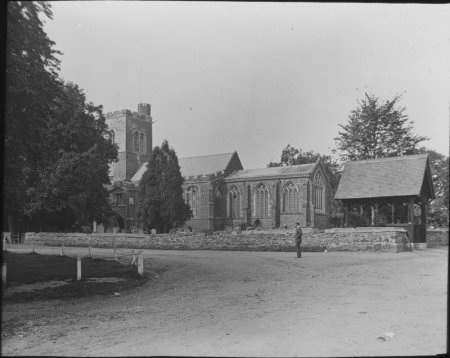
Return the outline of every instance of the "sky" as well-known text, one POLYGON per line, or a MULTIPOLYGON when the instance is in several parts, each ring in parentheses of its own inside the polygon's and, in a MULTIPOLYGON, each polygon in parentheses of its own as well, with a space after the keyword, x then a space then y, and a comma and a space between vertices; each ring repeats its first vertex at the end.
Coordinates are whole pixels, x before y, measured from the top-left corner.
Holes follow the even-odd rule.
POLYGON ((287 144, 303 150, 330 155, 341 125, 346 124, 350 113, 367 92, 384 101, 402 93, 399 104, 414 123, 415 134, 431 138, 423 145, 446 155, 449 151, 450 45, 450 4, 399 4, 203 2, 89 1, 52 2, 53 20, 46 20, 44 28, 57 50, 61 51, 61 78, 79 85, 89 101, 104 107, 104 112, 126 109, 136 111, 138 102, 149 102, 152 107, 154 145, 160 145, 165 138, 175 150, 179 158, 237 151, 245 169, 265 167, 270 161, 279 161, 282 150, 287 144))

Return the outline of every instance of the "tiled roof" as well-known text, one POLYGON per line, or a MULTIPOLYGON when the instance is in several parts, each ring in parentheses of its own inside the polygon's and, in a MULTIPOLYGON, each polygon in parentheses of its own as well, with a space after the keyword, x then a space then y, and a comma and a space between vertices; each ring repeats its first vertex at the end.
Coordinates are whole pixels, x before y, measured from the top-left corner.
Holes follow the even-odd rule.
POLYGON ((414 196, 420 194, 425 175, 427 168, 427 154, 414 155, 348 162, 344 164, 344 169, 334 199, 350 199, 401 196, 414 196))
MULTIPOLYGON (((214 174, 220 171, 225 170, 232 157, 234 153, 225 153, 221 154, 182 158, 178 159, 181 171, 183 177, 195 176, 199 175, 214 174)), ((141 165, 141 166, 133 176, 132 175, 131 182, 136 182, 140 181, 146 169, 147 161, 141 165)))
POLYGON ((280 167, 272 167, 255 169, 241 170, 236 171, 226 178, 226 180, 239 180, 252 178, 259 177, 280 177, 294 175, 307 177, 313 170, 316 164, 317 163, 311 163, 309 164, 305 164, 288 166, 280 167))
POLYGON ((234 153, 226 153, 222 154, 210 155, 184 158, 179 158, 179 164, 181 169, 181 173, 183 177, 195 176, 199 175, 214 174, 219 171, 225 170, 232 157, 234 153))

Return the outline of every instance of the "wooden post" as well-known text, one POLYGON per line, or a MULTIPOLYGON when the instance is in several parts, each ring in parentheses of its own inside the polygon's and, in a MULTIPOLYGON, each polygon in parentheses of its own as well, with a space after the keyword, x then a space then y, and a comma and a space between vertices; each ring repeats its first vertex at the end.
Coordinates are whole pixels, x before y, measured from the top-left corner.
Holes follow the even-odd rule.
POLYGON ((114 260, 117 262, 118 261, 117 254, 116 246, 114 246, 114 260))
POLYGON ((2 288, 6 288, 7 278, 7 264, 5 261, 2 265, 2 288))
POLYGON ((60 256, 63 256, 64 254, 64 246, 62 242, 61 247, 60 256))
POLYGON ((78 255, 77 260, 77 280, 81 280, 81 259, 78 255))
POLYGON ((410 197, 408 204, 408 220, 409 234, 409 238, 412 245, 413 247, 414 245, 415 240, 414 235, 414 223, 415 225, 414 218, 414 197, 410 197))
POLYGON ((344 203, 344 227, 347 228, 348 226, 348 220, 349 212, 348 203, 346 200, 344 203))
POLYGON ((34 242, 33 240, 32 243, 32 253, 35 253, 34 242))
POLYGON ((91 256, 91 246, 89 246, 88 250, 89 248, 89 253, 88 254, 90 258, 91 256))
POLYGON ((140 252, 138 255, 138 274, 142 276, 143 276, 144 271, 143 256, 143 252, 140 252))
POLYGON ((131 264, 134 265, 132 264, 136 263, 136 253, 135 255, 134 250, 131 250, 132 257, 131 264))

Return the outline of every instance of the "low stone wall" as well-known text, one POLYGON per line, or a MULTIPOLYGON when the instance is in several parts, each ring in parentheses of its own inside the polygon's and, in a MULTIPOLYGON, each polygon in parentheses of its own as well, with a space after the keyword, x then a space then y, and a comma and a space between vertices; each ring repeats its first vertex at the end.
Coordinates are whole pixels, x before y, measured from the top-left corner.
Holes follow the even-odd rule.
MULTIPOLYGON (((59 246, 63 245, 68 246, 110 248, 114 247, 123 248, 147 249, 204 250, 268 251, 295 251, 294 230, 274 230, 274 232, 268 231, 245 231, 241 233, 233 232, 229 233, 223 232, 217 232, 213 234, 194 233, 161 234, 155 235, 112 233, 98 233, 92 234, 70 233, 25 233, 25 242, 38 245, 59 246)), ((317 232, 306 230, 303 236, 302 249, 307 252, 318 251, 387 251, 396 252, 408 250, 409 245, 405 229, 387 229, 379 228, 379 230, 359 228, 360 229, 336 229, 317 232)), ((440 239, 433 239, 435 243, 444 241, 440 239)), ((448 244, 448 230, 447 232, 447 246, 448 244)), ((434 237, 440 237, 437 233, 434 237)))

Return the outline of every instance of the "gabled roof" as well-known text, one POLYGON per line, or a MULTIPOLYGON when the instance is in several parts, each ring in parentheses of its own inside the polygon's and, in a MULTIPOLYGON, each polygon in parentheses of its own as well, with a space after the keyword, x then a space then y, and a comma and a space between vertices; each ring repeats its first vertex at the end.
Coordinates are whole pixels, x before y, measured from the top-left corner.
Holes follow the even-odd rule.
POLYGON ((218 172, 226 169, 232 158, 234 153, 227 153, 211 155, 200 156, 184 158, 180 158, 179 161, 182 176, 185 177, 201 175, 214 174, 218 172))
POLYGON ((353 199, 383 197, 404 196, 417 196, 421 194, 422 184, 426 181, 430 187, 429 193, 433 199, 434 196, 427 154, 414 155, 366 160, 348 162, 344 164, 344 169, 334 199, 353 199))
MULTIPOLYGON (((233 156, 236 152, 232 153, 225 153, 221 154, 200 156, 183 158, 178 159, 182 176, 185 177, 202 175, 213 174, 226 169, 231 160, 233 156)), ((143 175, 146 170, 147 162, 144 162, 136 172, 131 178, 131 182, 139 182, 143 175)))
POLYGON ((248 169, 238 170, 234 172, 224 180, 228 181, 241 180, 253 178, 266 177, 283 177, 287 176, 308 177, 314 169, 318 162, 306 164, 296 165, 280 167, 273 167, 254 169, 248 169))

